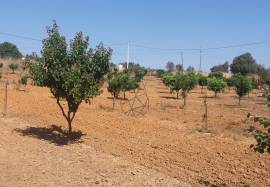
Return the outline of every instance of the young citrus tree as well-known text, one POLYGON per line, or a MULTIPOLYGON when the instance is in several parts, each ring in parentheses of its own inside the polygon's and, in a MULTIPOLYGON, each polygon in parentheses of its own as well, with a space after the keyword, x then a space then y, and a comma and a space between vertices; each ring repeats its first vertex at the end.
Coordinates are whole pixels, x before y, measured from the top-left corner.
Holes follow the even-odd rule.
POLYGON ((42 55, 42 61, 31 64, 30 69, 30 74, 33 80, 34 84, 41 86, 48 87, 55 98, 57 103, 60 108, 63 115, 68 123, 68 133, 72 133, 72 122, 80 105, 83 101, 89 103, 91 99, 101 93, 100 88, 104 76, 109 70, 109 62, 112 50, 104 48, 102 44, 98 45, 95 49, 88 50, 89 41, 89 37, 84 37, 82 33, 77 33, 73 40, 71 41, 70 48, 67 47, 65 37, 60 35, 57 24, 54 22, 53 26, 47 28, 48 38, 43 40, 42 55), (67 108, 65 108, 60 100, 67 102, 67 108))
POLYGON ((241 98, 249 93, 252 89, 252 83, 250 79, 244 76, 239 74, 240 75, 235 76, 235 89, 236 93, 238 96, 239 100, 238 104, 240 105, 241 101, 241 98))
POLYGON ((198 82, 198 80, 197 76, 193 73, 192 72, 190 73, 184 74, 180 74, 179 81, 179 82, 181 89, 181 96, 183 97, 184 101, 183 107, 187 106, 186 105, 186 99, 188 94, 191 90, 195 88, 198 82))
POLYGON ((201 87, 201 94, 203 92, 204 86, 207 86, 207 77, 200 74, 198 76, 198 82, 201 87))
POLYGON ((226 88, 226 82, 221 79, 218 79, 214 77, 213 78, 209 78, 208 81, 208 89, 214 92, 215 93, 215 97, 217 97, 217 94, 222 91, 226 88))
POLYGON ((107 88, 108 92, 110 92, 112 94, 113 98, 113 109, 115 105, 115 99, 117 99, 118 98, 121 91, 122 85, 121 79, 121 75, 120 73, 116 73, 108 82, 108 86, 107 88))
POLYGON ((19 68, 19 64, 17 64, 13 63, 9 65, 9 67, 12 71, 13 75, 15 73, 15 69, 16 70, 19 68))

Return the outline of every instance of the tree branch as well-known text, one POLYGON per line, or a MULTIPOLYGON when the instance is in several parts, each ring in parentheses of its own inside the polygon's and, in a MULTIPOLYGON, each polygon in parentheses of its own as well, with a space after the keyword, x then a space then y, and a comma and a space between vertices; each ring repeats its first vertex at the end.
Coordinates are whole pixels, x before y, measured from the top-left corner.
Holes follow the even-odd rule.
POLYGON ((63 115, 66 119, 67 120, 68 120, 68 116, 66 115, 62 105, 60 104, 59 99, 58 97, 57 99, 57 103, 61 110, 63 115))

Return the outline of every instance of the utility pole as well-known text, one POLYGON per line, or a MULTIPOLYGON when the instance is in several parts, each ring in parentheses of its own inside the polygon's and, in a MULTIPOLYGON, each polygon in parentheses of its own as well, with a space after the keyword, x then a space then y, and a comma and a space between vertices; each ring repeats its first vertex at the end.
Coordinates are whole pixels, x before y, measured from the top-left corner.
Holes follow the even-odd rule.
POLYGON ((182 68, 182 74, 184 71, 184 65, 183 56, 183 52, 181 52, 181 56, 182 68))
POLYGON ((128 69, 130 58, 130 43, 128 41, 127 48, 127 69, 128 69))
POLYGON ((201 68, 202 62, 202 49, 200 47, 200 61, 199 68, 199 72, 202 72, 202 66, 201 68))

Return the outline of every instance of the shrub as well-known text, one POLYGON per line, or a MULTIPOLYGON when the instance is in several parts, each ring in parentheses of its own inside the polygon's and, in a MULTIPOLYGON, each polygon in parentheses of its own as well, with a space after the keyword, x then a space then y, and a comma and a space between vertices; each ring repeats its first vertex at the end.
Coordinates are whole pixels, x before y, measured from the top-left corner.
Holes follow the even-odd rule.
POLYGON ((19 68, 19 64, 17 64, 13 63, 9 65, 9 67, 12 71, 13 75, 15 73, 15 69, 16 70, 19 68))
MULTIPOLYGON (((270 153, 270 118, 264 117, 255 117, 253 118, 254 122, 258 122, 262 127, 263 125, 264 130, 263 131, 259 130, 251 129, 249 130, 254 133, 254 137, 257 143, 256 145, 251 145, 250 147, 254 149, 255 151, 260 153, 262 154, 266 152, 268 152, 269 155, 270 153)), ((250 117, 250 114, 248 114, 248 117, 250 117)))
POLYGON ((241 98, 249 93, 252 89, 252 83, 250 79, 242 75, 238 75, 234 77, 235 81, 235 90, 237 95, 238 95, 239 100, 239 104, 240 106, 241 98))
POLYGON ((57 24, 54 22, 53 26, 47 28, 48 38, 43 40, 42 55, 43 61, 31 64, 30 73, 34 83, 36 85, 48 87, 55 98, 57 103, 61 110, 62 114, 68 122, 68 133, 72 133, 72 122, 80 105, 83 101, 89 103, 91 99, 101 93, 100 87, 104 79, 104 75, 109 72, 109 62, 111 55, 111 49, 105 49, 101 43, 94 49, 88 50, 89 42, 88 44, 89 38, 84 36, 81 32, 77 33, 73 40, 71 42, 69 50, 65 38, 66 37, 60 35, 57 24), (63 98, 67 103, 67 109, 66 113, 63 106, 60 102, 63 98))
POLYGON ((25 75, 21 77, 18 82, 20 83, 18 84, 27 85, 27 81, 28 77, 25 75))
POLYGON ((219 71, 220 72, 213 72, 209 73, 208 77, 211 78, 224 79, 223 74, 223 73, 219 71))
POLYGON ((208 81, 208 89, 214 92, 215 93, 215 97, 217 97, 217 93, 221 92, 222 91, 226 88, 226 82, 221 79, 218 79, 214 77, 215 78, 209 78, 208 81))

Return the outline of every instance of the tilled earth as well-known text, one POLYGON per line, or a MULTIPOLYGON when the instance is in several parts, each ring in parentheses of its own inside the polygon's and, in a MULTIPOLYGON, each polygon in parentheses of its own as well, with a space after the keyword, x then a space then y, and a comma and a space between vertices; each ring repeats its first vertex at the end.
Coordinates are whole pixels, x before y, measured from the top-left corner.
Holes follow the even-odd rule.
MULTIPOLYGON (((265 100, 257 93, 253 93, 248 97, 244 98, 240 107, 233 90, 219 94, 217 98, 212 97, 214 93, 208 92, 209 131, 201 133, 203 111, 204 111, 201 91, 198 87, 188 95, 187 106, 183 109, 181 99, 177 100, 161 83, 156 77, 146 77, 145 83, 150 103, 149 112, 142 116, 133 117, 124 115, 120 109, 120 101, 116 101, 116 109, 112 112, 112 98, 105 88, 103 94, 94 99, 91 104, 82 104, 74 120, 74 131, 80 130, 84 134, 79 141, 68 145, 59 144, 51 135, 41 136, 35 131, 30 134, 23 134, 27 129, 35 128, 39 132, 54 125, 66 128, 66 123, 54 99, 47 88, 27 86, 26 91, 16 91, 11 84, 8 91, 8 116, 0 120, 2 134, 0 146, 0 183, 12 186, 29 186, 36 185, 53 186, 57 185, 84 186, 90 185, 155 186, 270 186, 270 160, 268 154, 260 155, 248 147, 254 143, 254 138, 245 131, 252 123, 246 120, 247 113, 270 116, 270 110, 265 104, 265 100)), ((0 90, 0 98, 3 98, 3 90, 0 90)), ((127 93, 129 99, 134 93, 127 93)), ((57 137, 57 131, 52 135, 57 137)))

